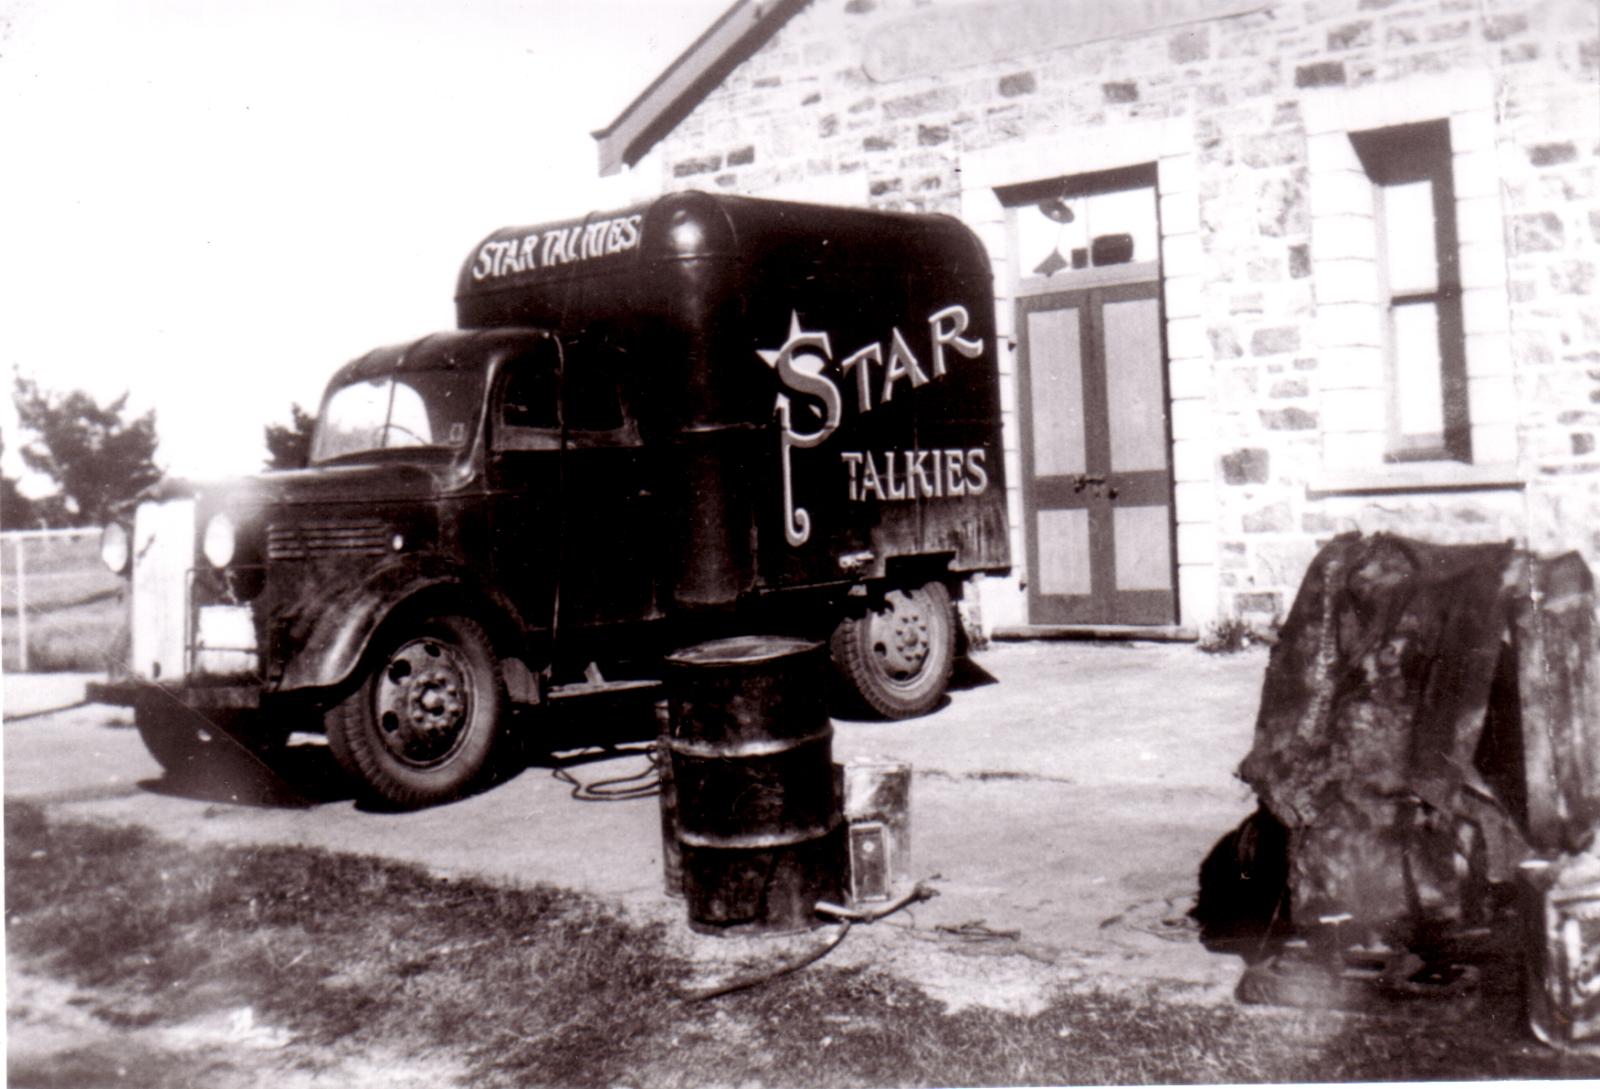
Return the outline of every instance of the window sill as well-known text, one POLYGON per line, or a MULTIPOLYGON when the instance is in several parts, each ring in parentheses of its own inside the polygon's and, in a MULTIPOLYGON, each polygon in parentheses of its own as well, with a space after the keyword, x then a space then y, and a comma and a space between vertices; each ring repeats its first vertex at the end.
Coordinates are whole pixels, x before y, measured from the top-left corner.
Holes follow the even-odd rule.
POLYGON ((1308 490, 1313 496, 1346 494, 1497 489, 1521 489, 1525 483, 1514 464, 1479 465, 1443 461, 1387 464, 1379 467, 1326 469, 1308 483, 1308 490))

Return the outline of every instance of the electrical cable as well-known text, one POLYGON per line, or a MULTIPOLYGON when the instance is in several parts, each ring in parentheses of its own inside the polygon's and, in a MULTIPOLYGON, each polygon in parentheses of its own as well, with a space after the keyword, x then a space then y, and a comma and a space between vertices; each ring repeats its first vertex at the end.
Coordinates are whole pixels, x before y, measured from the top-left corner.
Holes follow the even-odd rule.
POLYGON ((654 796, 660 792, 660 780, 653 752, 647 767, 633 774, 586 783, 579 780, 561 767, 552 768, 552 778, 572 786, 571 797, 581 801, 623 801, 654 796))

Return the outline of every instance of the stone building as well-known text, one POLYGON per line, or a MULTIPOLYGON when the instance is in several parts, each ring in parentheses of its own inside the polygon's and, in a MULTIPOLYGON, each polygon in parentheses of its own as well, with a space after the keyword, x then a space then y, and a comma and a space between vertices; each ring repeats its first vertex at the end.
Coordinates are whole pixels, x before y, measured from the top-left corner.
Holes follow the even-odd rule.
POLYGON ((1318 544, 1344 529, 1391 530, 1442 542, 1515 539, 1540 551, 1577 549, 1600 570, 1600 313, 1595 294, 1600 247, 1600 5, 1588 0, 827 0, 739 2, 597 137, 604 174, 623 169, 637 194, 691 188, 956 214, 985 240, 995 271, 1015 575, 981 587, 987 626, 1127 625, 1197 634, 1224 617, 1264 624, 1283 614, 1318 544))

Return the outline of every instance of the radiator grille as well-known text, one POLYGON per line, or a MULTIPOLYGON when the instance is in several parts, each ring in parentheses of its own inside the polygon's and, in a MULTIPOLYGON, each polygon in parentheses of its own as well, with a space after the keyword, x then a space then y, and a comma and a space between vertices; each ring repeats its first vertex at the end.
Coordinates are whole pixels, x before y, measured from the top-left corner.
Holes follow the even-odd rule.
POLYGON ((293 525, 271 525, 267 533, 267 555, 270 560, 300 560, 324 556, 379 556, 387 552, 390 533, 389 527, 380 522, 314 523, 293 525))

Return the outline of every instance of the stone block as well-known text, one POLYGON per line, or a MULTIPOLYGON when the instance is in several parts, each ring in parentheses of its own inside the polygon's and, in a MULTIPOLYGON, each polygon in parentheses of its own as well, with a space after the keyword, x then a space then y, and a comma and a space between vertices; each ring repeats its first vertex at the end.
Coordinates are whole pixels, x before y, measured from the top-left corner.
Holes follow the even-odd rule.
POLYGON ((1458 250, 1460 283, 1463 288, 1488 287, 1503 288, 1506 277, 1506 249, 1502 239, 1492 238, 1461 245, 1458 250))
POLYGON ((1473 377, 1468 379, 1468 418, 1474 425, 1515 424, 1518 419, 1518 393, 1515 379, 1509 375, 1487 377, 1473 377))
POLYGON ((1566 227, 1562 223, 1562 218, 1552 211, 1542 211, 1538 213, 1512 217, 1512 249, 1519 255, 1531 253, 1554 253, 1566 248, 1566 227))
POLYGON ((1199 205, 1192 192, 1179 194, 1162 194, 1160 201, 1160 217, 1161 229, 1164 234, 1185 234, 1199 231, 1199 205))
POLYGON ((1132 81, 1114 81, 1101 84, 1102 99, 1109 104, 1127 104, 1139 101, 1139 91, 1137 83, 1132 81))
POLYGON ((1376 262, 1362 258, 1325 258, 1315 262, 1312 276, 1317 304, 1321 305, 1345 303, 1377 304, 1380 298, 1379 273, 1376 262))
POLYGON ((1379 306, 1357 303, 1318 305, 1316 316, 1317 343, 1324 347, 1357 346, 1380 346, 1384 343, 1382 314, 1379 306))
MULTIPOLYGON (((1452 113, 1448 121, 1451 147, 1456 155, 1475 152, 1493 151, 1496 145, 1496 128, 1495 115, 1491 109, 1474 109, 1466 111, 1452 113)), ((1461 195, 1458 189, 1457 196, 1461 195)))
POLYGON ((1174 399, 1170 404, 1171 433, 1174 442, 1185 440, 1209 441, 1213 433, 1213 415, 1211 406, 1208 401, 1201 399, 1174 399))
POLYGON ((1457 199, 1491 196, 1499 197, 1501 181, 1501 172, 1496 154, 1492 148, 1463 152, 1459 151, 1452 156, 1452 181, 1457 199))
POLYGON ((1500 194, 1459 199, 1456 204, 1458 244, 1468 244, 1497 238, 1505 239, 1506 225, 1500 194))
POLYGON ((1372 182, 1363 170, 1332 170, 1312 172, 1310 203, 1312 215, 1317 217, 1353 215, 1371 217, 1376 209, 1372 182))
POLYGON ((1289 406, 1284 408, 1259 410, 1260 425, 1270 431, 1295 431, 1314 430, 1318 425, 1318 418, 1317 414, 1295 406, 1289 406))
POLYGON ((1224 455, 1221 459, 1223 482, 1228 485, 1265 484, 1269 481, 1270 457, 1266 449, 1257 447, 1239 449, 1224 455))
POLYGON ((1269 399, 1297 399, 1306 397, 1309 393, 1308 383, 1302 378, 1289 378, 1276 381, 1268 392, 1269 399))
POLYGON ((1223 325, 1214 325, 1206 330, 1206 339, 1211 342, 1211 358, 1216 359, 1237 359, 1244 354, 1244 349, 1239 346, 1239 338, 1235 335, 1231 326, 1223 325))
POLYGON ((1180 522, 1177 526, 1177 555, 1179 564, 1215 564, 1217 560, 1217 532, 1213 521, 1200 522, 1180 522))
POLYGON ((1501 42, 1527 31, 1529 26, 1527 14, 1520 12, 1493 16, 1484 19, 1484 38, 1491 42, 1501 42))
POLYGON ((1294 520, 1290 504, 1285 500, 1281 500, 1244 514, 1242 520, 1243 531, 1248 534, 1283 533, 1292 531, 1294 527, 1294 520))
POLYGON ((1001 77, 998 83, 998 92, 1002 98, 1013 98, 1034 93, 1037 89, 1037 79, 1034 73, 1030 71, 1012 74, 1001 77))
POLYGON ((1164 274, 1172 276, 1200 275, 1204 273, 1204 256, 1199 234, 1182 235, 1167 235, 1162 238, 1162 267, 1164 274))
POLYGON ((891 120, 905 119, 935 112, 954 111, 959 105, 959 93, 952 87, 940 87, 929 90, 884 101, 882 106, 884 118, 891 120))
POLYGON ((1461 301, 1464 332, 1469 337, 1482 334, 1498 334, 1509 330, 1509 312, 1505 290, 1497 287, 1476 287, 1462 290, 1461 301))
POLYGON ((673 176, 679 178, 687 177, 716 172, 722 168, 722 157, 718 155, 711 155, 682 160, 673 165, 673 176))
POLYGON ((1327 32, 1326 45, 1328 51, 1333 52, 1367 47, 1373 43, 1374 24, 1372 20, 1363 20, 1334 27, 1327 32))
MULTIPOLYGON (((1202 282, 1199 276, 1190 275, 1178 277, 1170 276, 1165 278, 1163 285, 1165 313, 1169 321, 1180 318, 1194 317, 1201 313, 1202 293, 1202 282)), ((1199 354, 1209 354, 1209 348, 1199 354)), ((1173 354, 1169 346, 1169 354, 1173 354)))
POLYGON ((1168 382, 1169 396, 1173 398, 1203 398, 1211 391, 1212 375, 1210 361, 1203 358, 1173 358, 1168 364, 1168 382))
POLYGON ((1205 26, 1195 26, 1175 31, 1167 39, 1168 60, 1172 63, 1181 65, 1194 63, 1208 59, 1211 51, 1210 28, 1205 26))
POLYGON ((1344 63, 1336 61, 1324 61, 1297 66, 1295 70, 1295 85, 1299 88, 1311 88, 1333 86, 1342 86, 1346 84, 1346 75, 1344 63))
POLYGON ((1375 346, 1351 346, 1325 349, 1320 355, 1318 380, 1325 397, 1328 390, 1383 389, 1386 381, 1385 357, 1382 348, 1375 346))
POLYGON ((1158 178, 1158 190, 1164 197, 1182 193, 1194 193, 1198 191, 1195 155, 1191 154, 1170 154, 1162 156, 1157 162, 1158 178))
POLYGON ((1475 425, 1471 429, 1472 457, 1474 464, 1485 465, 1515 465, 1519 459, 1517 429, 1514 425, 1494 424, 1475 425))
POLYGON ((1216 505, 1215 490, 1211 481, 1199 482, 1179 482, 1174 485, 1174 503, 1176 519, 1181 523, 1213 524, 1216 517, 1216 505))
POLYGON ((1175 482, 1210 482, 1213 477, 1213 444, 1207 439, 1186 439, 1173 442, 1172 447, 1172 468, 1175 482))
POLYGON ((1288 264, 1289 274, 1292 279, 1304 279, 1310 276, 1312 270, 1309 245, 1301 243, 1290 246, 1288 250, 1288 264))
POLYGON ((1251 339, 1251 355, 1258 356, 1292 353, 1299 350, 1301 341, 1299 328, 1295 326, 1284 326, 1259 329, 1254 332, 1251 339))
POLYGON ((1386 428, 1387 391, 1382 388, 1359 389, 1325 389, 1319 399, 1325 431, 1329 433, 1346 432, 1365 432, 1382 430, 1386 428))
POLYGON ((1210 355, 1209 346, 1202 320, 1198 317, 1179 317, 1169 319, 1167 323, 1167 348, 1169 357, 1173 359, 1205 358, 1210 355))
POLYGON ((1323 437, 1323 464, 1329 468, 1366 469, 1380 467, 1384 462, 1387 441, 1385 433, 1381 431, 1365 431, 1361 432, 1326 432, 1323 437))
POLYGON ((1375 262, 1377 255, 1377 231, 1375 219, 1370 212, 1363 214, 1318 215, 1313 218, 1311 229, 1311 252, 1314 265, 1330 260, 1356 258, 1375 262))
POLYGON ((1364 173, 1364 169, 1347 134, 1340 130, 1309 135, 1306 139, 1306 152, 1308 169, 1317 174, 1331 172, 1349 172, 1364 173))

